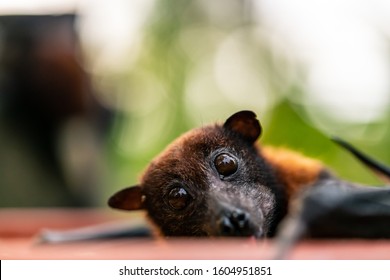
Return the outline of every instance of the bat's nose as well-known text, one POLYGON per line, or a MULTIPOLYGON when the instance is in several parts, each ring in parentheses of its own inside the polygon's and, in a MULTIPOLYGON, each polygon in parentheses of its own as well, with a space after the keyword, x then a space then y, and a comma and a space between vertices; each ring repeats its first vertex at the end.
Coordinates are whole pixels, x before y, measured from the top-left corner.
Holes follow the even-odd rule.
MULTIPOLYGON (((221 215, 218 221, 218 225, 221 235, 226 236, 248 236, 255 235, 253 227, 250 222, 250 214, 244 210, 235 208, 229 211, 224 211, 221 215)), ((258 235, 258 233, 255 234, 258 235)))

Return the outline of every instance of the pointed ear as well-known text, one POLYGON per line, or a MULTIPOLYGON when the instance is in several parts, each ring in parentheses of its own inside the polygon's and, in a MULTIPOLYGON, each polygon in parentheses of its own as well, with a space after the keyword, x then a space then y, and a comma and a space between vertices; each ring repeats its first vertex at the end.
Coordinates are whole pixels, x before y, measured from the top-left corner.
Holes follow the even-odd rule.
POLYGON ((260 124, 256 117, 256 114, 251 111, 241 111, 234 114, 226 120, 225 125, 224 123, 224 128, 234 132, 241 136, 242 138, 251 143, 253 143, 257 140, 261 133, 262 129, 260 124))
POLYGON ((144 198, 142 193, 142 189, 140 186, 136 185, 136 186, 129 187, 119 191, 112 196, 108 201, 108 205, 113 208, 125 210, 137 210, 144 209, 144 204, 143 202, 144 198))

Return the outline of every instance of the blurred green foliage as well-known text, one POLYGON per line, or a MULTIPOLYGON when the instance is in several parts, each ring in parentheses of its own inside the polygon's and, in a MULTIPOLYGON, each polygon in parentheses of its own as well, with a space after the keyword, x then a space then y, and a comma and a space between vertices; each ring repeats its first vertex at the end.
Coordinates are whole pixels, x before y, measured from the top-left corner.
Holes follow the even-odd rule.
MULTIPOLYGON (((146 5, 141 1, 114 1, 108 10, 87 5, 92 14, 90 23, 83 26, 83 15, 80 16, 80 29, 73 33, 73 16, 69 29, 73 35, 61 35, 62 27, 45 37, 34 31, 35 36, 49 45, 41 53, 57 49, 51 45, 57 39, 66 57, 69 50, 65 40, 74 39, 75 66, 85 66, 93 81, 90 94, 98 98, 96 104, 103 105, 108 114, 96 119, 96 125, 73 117, 54 127, 54 135, 43 129, 50 136, 51 156, 56 159, 59 178, 54 178, 53 163, 42 164, 38 153, 32 152, 31 135, 40 139, 46 134, 34 129, 25 135, 22 126, 9 123, 3 117, 7 93, 12 96, 11 92, 1 89, 0 112, 0 146, 2 153, 0 176, 0 204, 7 207, 68 206, 66 195, 58 191, 58 186, 71 193, 92 201, 88 204, 82 201, 82 206, 106 206, 107 199, 114 191, 136 183, 148 163, 174 139, 192 128, 215 122, 222 122, 233 113, 242 110, 253 110, 258 116, 264 129, 259 144, 287 147, 323 161, 332 171, 343 179, 373 185, 383 184, 366 168, 349 154, 330 140, 332 135, 341 137, 366 153, 390 165, 390 151, 387 144, 390 139, 390 110, 369 122, 339 118, 342 114, 326 106, 314 102, 322 99, 310 92, 310 68, 285 40, 276 36, 267 24, 259 0, 151 0, 146 5), (138 17, 146 19, 139 31, 137 20, 132 21, 125 18, 114 19, 118 10, 122 17, 138 14, 121 8, 142 6, 143 14, 138 17), (110 56, 105 46, 123 41, 122 51, 128 47, 128 53, 110 56), (105 41, 102 46, 94 41, 95 31, 105 41), (113 114, 114 119, 106 140, 106 124, 110 123, 113 114), (108 37, 110 31, 115 32, 112 43, 108 37), (77 38, 76 33, 80 34, 81 49, 77 38), (121 35, 131 41, 126 43, 121 35), (112 20, 107 28, 103 25, 112 20)), ((18 52, 12 43, 7 45, 0 25, 0 51, 3 56, 0 66, 6 69, 4 62, 18 52)), ((0 86, 10 75, 21 85, 20 75, 0 70, 0 86)), ((49 84, 65 77, 61 72, 56 76, 54 67, 47 72, 54 74, 51 81, 45 74, 42 80, 49 84)), ((26 70, 29 61, 21 56, 15 65, 26 70)), ((19 106, 15 106, 15 117, 25 112, 19 106)), ((48 145, 39 140, 43 152, 48 152, 48 145)), ((47 31, 52 24, 43 24, 43 35, 47 31)), ((57 102, 60 98, 52 98, 51 91, 44 95, 57 102)), ((60 53, 59 57, 65 64, 70 61, 60 53)), ((33 114, 41 112, 28 104, 33 114)), ((325 79, 321 84, 327 89, 329 80, 325 79)), ((347 108, 359 113, 363 108, 347 108)), ((21 35, 16 32, 8 32, 12 35, 21 35)), ((330 97, 337 98, 338 91, 330 97)), ((346 80, 354 81, 352 75, 346 80)), ((63 109, 65 103, 58 102, 63 109)), ((20 40, 21 47, 26 41, 20 40)), ((321 80, 320 74, 314 77, 321 80)), ((371 97, 363 96, 364 101, 371 97)))
MULTIPOLYGON (((283 54, 274 49, 259 19, 252 13, 251 1, 217 1, 213 4, 206 1, 187 1, 159 0, 144 29, 141 51, 136 62, 120 80, 122 92, 117 101, 124 106, 118 115, 112 132, 109 150, 110 186, 106 189, 107 194, 126 185, 136 184, 138 177, 149 161, 163 149, 167 144, 184 132, 196 126, 215 121, 221 121, 236 111, 244 109, 254 110, 258 114, 263 126, 262 143, 288 147, 324 161, 333 171, 344 179, 371 184, 380 184, 377 178, 345 151, 330 141, 331 132, 318 129, 306 112, 303 100, 307 94, 303 86, 305 69, 298 63, 292 62, 283 54), (238 73, 239 77, 229 76, 228 73, 238 73), (235 83, 236 79, 243 80, 245 84, 235 83), (238 91, 232 96, 235 85, 238 91)), ((390 163, 390 153, 387 148, 387 143, 390 137, 389 122, 385 118, 374 123, 357 124, 345 123, 340 136, 345 137, 360 149, 385 162, 390 163)))

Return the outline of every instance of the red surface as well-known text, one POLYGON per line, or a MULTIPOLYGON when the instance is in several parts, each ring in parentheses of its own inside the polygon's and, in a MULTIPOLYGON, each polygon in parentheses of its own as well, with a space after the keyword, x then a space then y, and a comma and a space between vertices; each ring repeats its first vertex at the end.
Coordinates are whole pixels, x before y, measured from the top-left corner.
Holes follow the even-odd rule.
MULTIPOLYGON (((88 242, 77 242, 62 244, 36 244, 36 235, 42 228, 59 229, 68 229, 112 221, 127 219, 139 219, 140 216, 131 216, 110 211, 94 210, 62 210, 58 209, 36 210, 27 209, 23 210, 10 210, 0 210, 0 259, 268 259, 272 258, 274 251, 274 243, 270 241, 237 238, 231 239, 216 238, 212 239, 182 239, 178 238, 160 239, 152 239, 138 238, 118 240, 108 240, 88 242)), ((373 241, 359 240, 326 240, 324 241, 304 241, 295 246, 287 257, 292 259, 390 259, 390 240, 373 241)))

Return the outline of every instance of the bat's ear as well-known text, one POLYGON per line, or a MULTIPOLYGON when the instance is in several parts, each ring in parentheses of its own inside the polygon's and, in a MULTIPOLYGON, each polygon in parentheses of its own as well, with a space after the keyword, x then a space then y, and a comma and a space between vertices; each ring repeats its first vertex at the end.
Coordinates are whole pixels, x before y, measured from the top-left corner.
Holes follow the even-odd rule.
POLYGON ((224 128, 232 131, 236 133, 242 137, 242 138, 251 143, 255 142, 261 134, 262 129, 260 123, 257 119, 255 113, 251 111, 241 111, 234 114, 228 118, 224 124, 224 128))
POLYGON ((144 209, 144 197, 142 193, 142 187, 141 187, 137 185, 135 186, 129 187, 119 191, 112 196, 110 198, 108 201, 108 205, 113 208, 125 210, 137 210, 144 209))

